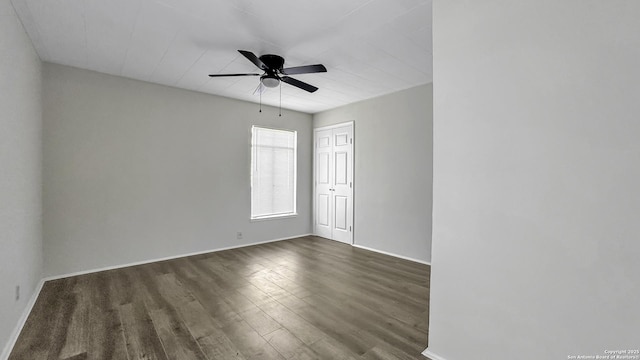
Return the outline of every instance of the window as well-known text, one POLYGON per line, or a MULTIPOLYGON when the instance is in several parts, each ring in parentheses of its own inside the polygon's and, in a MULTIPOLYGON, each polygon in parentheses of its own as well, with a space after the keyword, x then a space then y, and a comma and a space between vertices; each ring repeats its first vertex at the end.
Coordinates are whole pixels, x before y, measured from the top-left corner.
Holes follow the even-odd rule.
POLYGON ((252 126, 251 153, 251 219, 260 219, 296 215, 296 180, 297 132, 291 131, 270 129, 252 126))

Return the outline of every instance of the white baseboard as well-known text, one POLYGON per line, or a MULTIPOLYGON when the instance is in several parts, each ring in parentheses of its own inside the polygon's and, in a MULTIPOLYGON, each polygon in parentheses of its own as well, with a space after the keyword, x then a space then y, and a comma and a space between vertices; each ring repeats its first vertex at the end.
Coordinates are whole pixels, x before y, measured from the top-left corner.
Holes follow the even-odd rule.
POLYGON ((410 261, 427 265, 432 266, 429 262, 421 260, 392 253, 372 248, 360 245, 354 244, 353 245, 353 246, 359 248, 391 256, 410 261))
POLYGON ((27 319, 33 308, 43 286, 45 280, 40 280, 37 286, 25 308, 14 329, 0 356, 0 360, 7 360, 25 324, 27 319))
POLYGON ((227 250, 252 246, 262 244, 298 238, 313 235, 311 234, 303 234, 294 236, 263 241, 239 245, 201 251, 158 258, 123 264, 87 270, 72 273, 50 276, 43 279, 45 281, 55 280, 65 278, 99 272, 146 264, 156 262, 170 260, 179 258, 192 256, 227 250))
POLYGON ((422 354, 432 360, 446 360, 445 358, 441 356, 434 353, 427 348, 427 349, 424 350, 422 354))

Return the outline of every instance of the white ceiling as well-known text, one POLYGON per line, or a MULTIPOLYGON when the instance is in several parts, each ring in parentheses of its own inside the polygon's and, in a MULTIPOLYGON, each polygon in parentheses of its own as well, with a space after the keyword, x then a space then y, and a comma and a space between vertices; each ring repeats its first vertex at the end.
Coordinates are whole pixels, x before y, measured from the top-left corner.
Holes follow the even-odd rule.
MULTIPOLYGON (((11 0, 42 60, 150 82, 255 102, 259 101, 259 95, 254 93, 259 81, 259 77, 209 78, 210 73, 261 72, 250 62, 238 53, 238 49, 252 51, 258 56, 268 53, 282 55, 286 60, 285 67, 322 63, 327 67, 328 73, 293 75, 298 79, 321 88, 312 94, 286 84, 282 85, 282 107, 309 113, 314 113, 426 83, 432 82, 431 0, 125 0, 11 0)), ((262 103, 278 106, 279 89, 270 89, 262 95, 262 103)))

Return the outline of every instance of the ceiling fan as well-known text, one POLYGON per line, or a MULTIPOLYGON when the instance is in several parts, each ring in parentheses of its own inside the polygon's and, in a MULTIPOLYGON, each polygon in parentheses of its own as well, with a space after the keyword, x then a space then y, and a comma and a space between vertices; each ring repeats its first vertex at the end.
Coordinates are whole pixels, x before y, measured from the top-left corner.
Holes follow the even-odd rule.
POLYGON ((237 50, 244 56, 264 72, 263 74, 253 73, 229 74, 210 74, 209 77, 240 76, 260 76, 261 84, 269 88, 277 87, 281 81, 309 92, 312 93, 318 90, 318 88, 309 84, 288 76, 289 75, 325 72, 328 70, 321 64, 284 68, 283 67, 285 61, 282 57, 277 55, 267 54, 257 57, 253 52, 242 50, 237 50))

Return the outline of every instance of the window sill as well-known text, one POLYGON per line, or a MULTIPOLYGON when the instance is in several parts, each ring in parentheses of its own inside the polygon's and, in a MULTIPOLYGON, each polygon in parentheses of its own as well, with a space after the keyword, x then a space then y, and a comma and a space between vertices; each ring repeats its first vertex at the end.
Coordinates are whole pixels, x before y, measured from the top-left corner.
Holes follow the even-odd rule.
POLYGON ((276 215, 264 216, 252 218, 249 220, 252 222, 256 222, 268 220, 275 220, 293 218, 298 216, 298 214, 296 213, 291 213, 293 214, 276 215))

